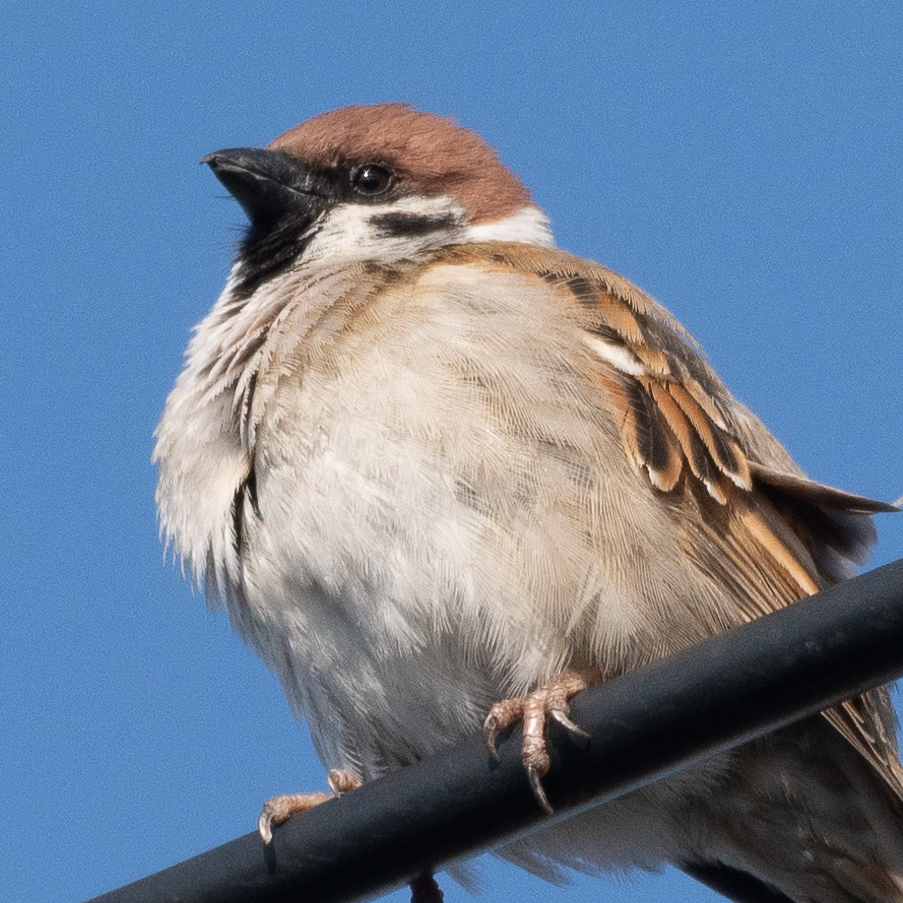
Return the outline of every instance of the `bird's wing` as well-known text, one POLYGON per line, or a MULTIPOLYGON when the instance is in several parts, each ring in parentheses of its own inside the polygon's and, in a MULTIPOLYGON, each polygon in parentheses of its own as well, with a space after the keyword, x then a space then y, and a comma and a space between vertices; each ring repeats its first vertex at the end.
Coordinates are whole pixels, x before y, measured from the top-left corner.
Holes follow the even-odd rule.
MULTIPOLYGON (((695 340, 662 306, 622 277, 598 265, 559 251, 512 244, 499 248, 465 246, 455 252, 461 261, 486 267, 512 268, 545 281, 572 310, 587 350, 596 358, 598 388, 620 429, 624 452, 674 517, 685 526, 686 550, 702 571, 728 589, 743 621, 760 617, 829 586, 849 573, 850 562, 861 560, 875 539, 869 514, 897 510, 893 506, 808 480, 759 420, 734 398, 702 357, 695 340)), ((871 764, 903 806, 903 771, 898 758, 893 711, 885 689, 869 692, 823 713, 826 718, 871 764)))

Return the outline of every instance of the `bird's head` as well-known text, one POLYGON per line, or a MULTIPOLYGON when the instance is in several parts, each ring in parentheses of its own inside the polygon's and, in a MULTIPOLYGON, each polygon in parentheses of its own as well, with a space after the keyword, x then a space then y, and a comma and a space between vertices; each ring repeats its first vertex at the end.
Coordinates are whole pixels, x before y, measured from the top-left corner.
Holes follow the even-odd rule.
POLYGON ((447 245, 490 240, 517 241, 546 246, 553 244, 547 220, 519 179, 501 163, 495 151, 475 132, 446 119, 396 103, 371 106, 354 106, 322 114, 285 132, 264 148, 237 148, 213 152, 202 159, 241 205, 251 222, 238 254, 240 282, 255 285, 292 266, 318 260, 331 264, 367 260, 388 262, 447 245))

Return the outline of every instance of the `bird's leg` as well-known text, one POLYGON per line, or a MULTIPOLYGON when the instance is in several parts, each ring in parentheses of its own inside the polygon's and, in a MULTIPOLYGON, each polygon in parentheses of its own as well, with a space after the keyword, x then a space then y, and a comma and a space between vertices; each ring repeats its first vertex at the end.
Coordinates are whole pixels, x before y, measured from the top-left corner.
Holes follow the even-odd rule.
POLYGON ((327 781, 332 793, 316 792, 280 795, 267 800, 264 804, 258 819, 258 832, 266 845, 272 841, 272 828, 285 822, 293 815, 305 811, 332 799, 338 798, 341 794, 359 788, 362 784, 361 780, 349 772, 335 768, 327 773, 327 781))
POLYGON ((497 733, 508 728, 519 720, 523 722, 522 759, 535 795, 540 804, 549 814, 553 813, 539 779, 549 772, 550 762, 546 742, 546 722, 548 717, 554 718, 573 735, 586 739, 589 735, 569 719, 569 700, 584 690, 602 683, 603 673, 597 668, 566 671, 542 683, 529 695, 505 699, 493 705, 484 723, 484 739, 493 756, 498 757, 495 742, 497 733))
MULTIPOLYGON (((272 841, 272 828, 286 822, 291 816, 315 807, 329 800, 338 798, 342 794, 362 787, 362 781, 350 772, 338 768, 328 771, 327 781, 332 793, 319 792, 279 795, 266 801, 258 819, 258 832, 266 845, 272 841)), ((442 903, 444 897, 432 873, 424 872, 411 882, 411 903, 442 903)))
POLYGON ((420 875, 410 884, 411 894, 411 903, 443 903, 444 895, 431 872, 425 872, 420 875))

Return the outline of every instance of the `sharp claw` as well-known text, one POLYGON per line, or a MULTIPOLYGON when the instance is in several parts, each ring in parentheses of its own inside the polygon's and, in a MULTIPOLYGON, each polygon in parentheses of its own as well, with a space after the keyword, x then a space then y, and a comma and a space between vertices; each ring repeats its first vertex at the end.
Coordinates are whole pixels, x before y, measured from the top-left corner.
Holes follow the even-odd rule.
POLYGON ((503 699, 493 705, 483 724, 483 736, 486 745, 495 760, 500 758, 496 747, 497 733, 520 720, 523 726, 521 757, 533 794, 543 810, 550 815, 553 811, 541 782, 541 777, 548 773, 550 766, 547 743, 548 719, 553 718, 567 730, 572 737, 585 742, 591 740, 590 735, 571 720, 568 701, 583 690, 602 682, 604 675, 600 668, 584 668, 564 672, 539 684, 531 694, 503 699))
POLYGON ((319 805, 333 798, 325 792, 291 794, 274 797, 265 802, 258 818, 258 832, 265 845, 269 844, 273 837, 273 828, 286 822, 292 815, 302 812, 319 805))
POLYGON ((564 712, 557 710, 553 710, 550 715, 567 730, 571 734, 586 740, 590 740, 590 734, 574 723, 564 712))
POLYGON ((547 798, 538 772, 535 766, 529 764, 526 769, 530 785, 535 797, 545 812, 550 815, 553 814, 553 810, 547 798))
POLYGON ((484 724, 483 733, 484 741, 492 756, 495 760, 499 761, 500 757, 496 745, 496 737, 497 733, 495 721, 491 716, 486 719, 484 724))
POLYGON ((266 804, 259 815, 257 825, 259 834, 264 844, 269 845, 272 840, 272 814, 266 804))

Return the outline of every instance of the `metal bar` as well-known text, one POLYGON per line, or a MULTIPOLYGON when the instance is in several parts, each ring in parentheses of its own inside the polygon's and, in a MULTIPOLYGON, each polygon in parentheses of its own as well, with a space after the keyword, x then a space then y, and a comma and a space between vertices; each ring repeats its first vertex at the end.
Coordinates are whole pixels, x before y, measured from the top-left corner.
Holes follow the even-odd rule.
MULTIPOLYGON (((704 757, 800 719, 903 675, 903 563, 902 559, 583 694, 572 705, 572 718, 591 734, 592 740, 579 746, 553 727, 553 765, 544 785, 557 817, 624 793, 704 757)), ((90 903, 196 903, 335 903, 368 898, 409 882, 416 875, 504 841, 548 820, 530 791, 519 757, 519 735, 500 738, 501 762, 493 761, 477 737, 295 818, 278 830, 267 849, 253 833, 98 898, 90 903)))

